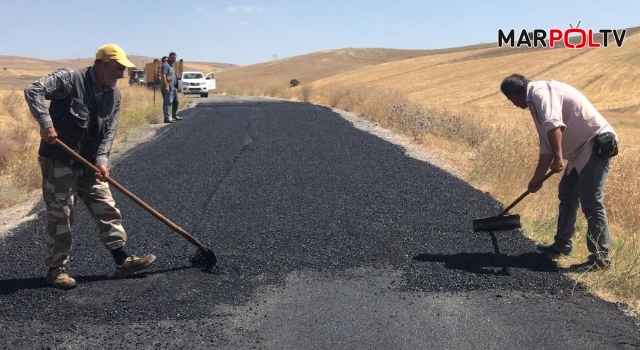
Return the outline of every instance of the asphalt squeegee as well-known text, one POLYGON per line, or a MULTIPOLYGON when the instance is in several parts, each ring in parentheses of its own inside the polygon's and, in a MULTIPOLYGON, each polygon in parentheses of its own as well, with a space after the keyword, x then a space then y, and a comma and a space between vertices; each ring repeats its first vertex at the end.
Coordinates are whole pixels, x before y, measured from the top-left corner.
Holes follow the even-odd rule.
MULTIPOLYGON (((527 190, 511 204, 496 216, 477 219, 473 221, 473 229, 475 232, 482 231, 503 231, 521 228, 520 215, 516 214, 507 215, 508 212, 531 192, 527 190)), ((555 173, 553 172, 548 172, 540 182, 540 184, 545 181, 555 173)))

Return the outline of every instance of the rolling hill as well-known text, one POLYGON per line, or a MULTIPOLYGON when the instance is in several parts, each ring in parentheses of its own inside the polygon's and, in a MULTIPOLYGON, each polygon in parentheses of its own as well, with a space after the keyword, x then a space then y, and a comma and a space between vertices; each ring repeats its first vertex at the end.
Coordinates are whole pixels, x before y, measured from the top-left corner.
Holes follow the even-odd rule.
MULTIPOLYGON (((48 74, 57 69, 66 67, 77 68, 86 67, 93 64, 94 59, 90 57, 86 58, 55 60, 47 60, 34 58, 15 56, 0 55, 0 82, 0 89, 6 89, 23 88, 29 83, 38 78, 48 74)), ((193 70, 206 72, 223 70, 236 67, 236 65, 224 63, 206 62, 195 62, 185 61, 184 66, 184 70, 193 70)), ((138 67, 143 67, 146 63, 153 62, 154 57, 131 55, 127 57, 138 67)))
POLYGON ((274 87, 288 87, 290 80, 294 78, 313 87, 339 84, 348 86, 361 85, 375 85, 397 89, 417 101, 434 106, 474 105, 479 106, 511 106, 499 93, 499 84, 502 78, 517 71, 533 79, 556 79, 570 83, 582 90, 602 109, 612 111, 639 111, 640 97, 636 83, 640 74, 638 67, 640 62, 640 27, 628 28, 623 46, 596 49, 536 48, 498 48, 495 43, 440 50, 347 49, 325 51, 220 71, 216 76, 219 89, 240 93, 248 89, 266 89, 274 87))

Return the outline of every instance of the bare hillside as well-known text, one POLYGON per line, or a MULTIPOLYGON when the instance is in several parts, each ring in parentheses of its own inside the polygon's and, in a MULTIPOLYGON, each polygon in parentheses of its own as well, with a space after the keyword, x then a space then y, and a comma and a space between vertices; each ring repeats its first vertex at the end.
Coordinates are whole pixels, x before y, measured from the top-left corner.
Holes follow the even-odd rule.
POLYGON ((219 91, 234 91, 241 94, 244 90, 258 88, 287 87, 292 79, 297 79, 302 85, 320 79, 330 77, 335 75, 389 62, 421 56, 441 54, 447 52, 467 51, 474 52, 481 49, 484 45, 478 45, 471 47, 441 50, 410 50, 349 48, 336 50, 329 50, 256 64, 229 69, 218 73, 217 80, 219 91))
POLYGON ((597 49, 570 50, 565 48, 557 49, 531 49, 491 48, 417 57, 364 68, 347 72, 315 81, 311 84, 316 87, 333 84, 352 85, 371 84, 398 89, 413 99, 434 106, 474 105, 479 106, 509 106, 509 102, 499 93, 499 84, 504 77, 516 71, 533 79, 552 79, 565 81, 584 91, 599 108, 606 110, 637 110, 640 106, 640 87, 636 83, 640 77, 640 35, 631 35, 626 37, 622 48, 613 47, 597 49))
MULTIPOLYGON (((611 47, 598 49, 569 50, 560 45, 553 48, 498 48, 496 43, 485 44, 438 50, 343 49, 323 51, 304 55, 225 70, 217 74, 218 91, 238 94, 274 88, 286 88, 294 77, 303 85, 311 86, 373 84, 395 88, 408 94, 411 98, 431 105, 442 106, 465 105, 488 106, 507 105, 498 93, 497 82, 510 73, 520 72, 534 79, 556 79, 570 82, 581 88, 588 88, 587 93, 596 93, 607 101, 606 109, 626 109, 638 107, 636 98, 622 99, 626 86, 622 85, 622 73, 630 79, 635 77, 639 37, 640 27, 629 28, 622 48, 611 47), (614 99, 606 98, 605 88, 614 99)), ((600 42, 602 38, 596 35, 595 41, 600 42)))
MULTIPOLYGON (((0 82, 0 89, 18 89, 22 88, 39 77, 46 75, 57 69, 66 67, 77 68, 81 68, 89 66, 93 64, 94 58, 90 57, 86 58, 55 60, 47 60, 25 57, 0 55, 0 82)), ((228 69, 237 66, 232 64, 211 62, 191 62, 185 59, 184 66, 184 70, 191 70, 207 72, 228 69)), ((147 63, 153 62, 155 58, 146 56, 129 55, 128 58, 138 67, 143 67, 147 63)))

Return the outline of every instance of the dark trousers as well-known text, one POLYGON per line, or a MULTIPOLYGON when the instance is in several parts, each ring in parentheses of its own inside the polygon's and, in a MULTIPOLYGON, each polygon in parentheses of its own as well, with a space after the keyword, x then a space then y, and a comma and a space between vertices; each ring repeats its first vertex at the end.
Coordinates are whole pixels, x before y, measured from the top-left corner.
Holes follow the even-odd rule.
POLYGON ((579 205, 583 206, 582 210, 587 220, 587 246, 590 253, 596 257, 609 260, 608 253, 610 242, 606 210, 603 203, 604 199, 604 189, 611 159, 604 159, 593 153, 589 161, 579 175, 575 169, 561 178, 559 186, 559 198, 560 202, 557 232, 555 239, 564 243, 572 244, 572 238, 575 233, 575 226, 579 205))
POLYGON ((172 116, 174 119, 177 115, 177 111, 179 106, 178 96, 178 92, 176 88, 173 98, 172 105, 172 116))

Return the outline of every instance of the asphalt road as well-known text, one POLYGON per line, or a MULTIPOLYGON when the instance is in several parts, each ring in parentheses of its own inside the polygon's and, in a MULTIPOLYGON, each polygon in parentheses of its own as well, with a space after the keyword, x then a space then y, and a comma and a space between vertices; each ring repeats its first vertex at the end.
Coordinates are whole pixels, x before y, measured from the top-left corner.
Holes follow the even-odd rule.
POLYGON ((44 280, 44 213, 13 230, 0 244, 0 349, 487 349, 639 349, 640 335, 636 320, 609 303, 596 298, 557 271, 555 264, 533 251, 534 245, 519 232, 473 233, 471 223, 475 218, 495 215, 501 208, 493 199, 433 165, 407 156, 402 148, 360 130, 328 108, 299 103, 213 97, 181 114, 185 120, 163 127, 157 138, 134 149, 112 169, 113 178, 216 252, 220 265, 209 274, 189 265, 196 248, 120 193, 114 193, 129 235, 128 252, 136 254, 155 253, 159 259, 147 272, 122 281, 107 278, 114 266, 109 253, 98 244, 94 223, 81 205, 76 216, 74 253, 68 269, 80 284, 69 292, 46 287, 44 280))

